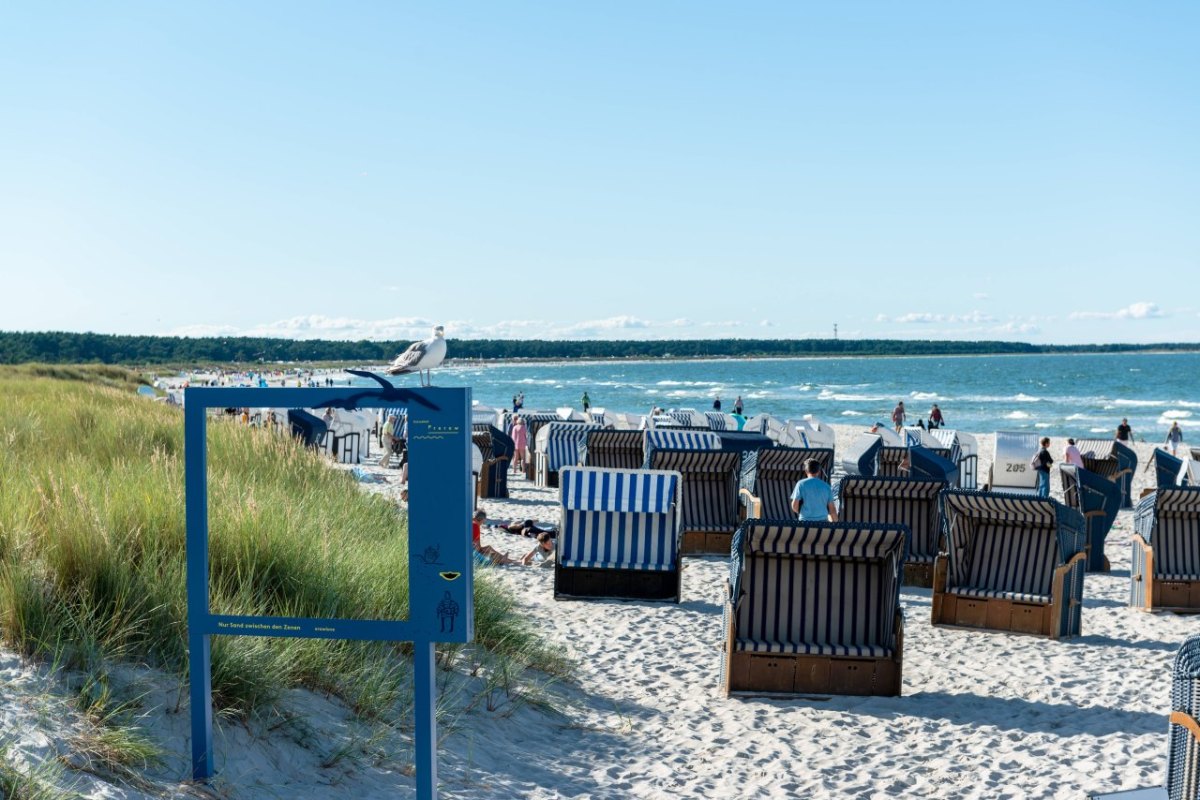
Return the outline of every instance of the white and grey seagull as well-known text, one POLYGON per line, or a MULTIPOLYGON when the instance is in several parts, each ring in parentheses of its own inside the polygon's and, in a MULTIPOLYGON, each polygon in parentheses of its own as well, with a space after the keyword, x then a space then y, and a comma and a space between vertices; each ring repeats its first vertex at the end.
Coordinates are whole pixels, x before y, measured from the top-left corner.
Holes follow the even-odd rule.
POLYGON ((433 327, 431 338, 412 343, 406 350, 395 358, 385 371, 390 375, 398 375, 417 372, 422 386, 431 386, 430 370, 441 364, 445 357, 447 349, 443 325, 433 327))

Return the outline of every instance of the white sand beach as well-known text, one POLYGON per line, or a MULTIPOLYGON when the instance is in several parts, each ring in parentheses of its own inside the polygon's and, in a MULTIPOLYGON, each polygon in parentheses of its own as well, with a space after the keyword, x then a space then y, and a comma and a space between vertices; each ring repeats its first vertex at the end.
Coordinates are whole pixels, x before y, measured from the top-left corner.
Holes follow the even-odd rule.
MULTIPOLYGON (((488 568, 514 592, 529 620, 573 658, 574 680, 551 686, 545 696, 561 713, 524 706, 448 714, 439 755, 443 798, 988 798, 1081 798, 1089 791, 1111 791, 1161 783, 1164 772, 1171 661, 1182 638, 1197 629, 1195 617, 1140 612, 1128 608, 1131 511, 1122 511, 1106 546, 1112 573, 1086 576, 1082 637, 1060 642, 1037 637, 930 627, 930 590, 902 587, 906 632, 902 697, 723 698, 716 684, 724 635, 720 619, 728 560, 716 557, 686 559, 681 604, 631 601, 554 601, 551 570, 517 566, 488 568)), ((413 795, 408 752, 382 752, 340 703, 306 690, 288 693, 283 717, 218 724, 220 775, 211 789, 188 785, 186 692, 145 668, 127 670, 126 683, 144 688, 142 725, 169 752, 165 764, 146 774, 145 786, 110 781, 68 768, 58 781, 86 797, 352 798, 367 800, 413 795)), ((7 733, 9 757, 33 763, 70 749, 71 734, 82 724, 57 696, 44 672, 7 652, 0 655, 0 724, 7 733)), ((558 517, 556 492, 513 476, 510 500, 481 502, 493 522, 529 518, 554 525, 558 517)), ((532 548, 533 540, 485 528, 484 542, 516 556, 532 548)), ((363 488, 399 496, 394 469, 388 482, 363 488)), ((837 425, 840 450, 860 428, 837 425)), ((1134 496, 1153 480, 1139 465, 1134 496)), ((979 442, 986 460, 993 450, 990 435, 979 442)), ((1142 466, 1152 448, 1138 444, 1142 466)), ((1054 439, 1051 452, 1059 455, 1064 442, 1054 439)))

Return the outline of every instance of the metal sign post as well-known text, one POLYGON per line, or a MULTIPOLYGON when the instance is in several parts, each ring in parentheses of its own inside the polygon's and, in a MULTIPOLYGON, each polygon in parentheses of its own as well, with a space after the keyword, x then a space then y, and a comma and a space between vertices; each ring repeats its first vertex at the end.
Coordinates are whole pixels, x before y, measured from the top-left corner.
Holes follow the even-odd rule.
POLYGON ((226 388, 189 388, 184 391, 188 625, 192 732, 193 779, 204 782, 214 775, 211 688, 211 635, 241 635, 413 642, 415 763, 418 798, 433 800, 437 795, 437 780, 434 655, 436 642, 465 643, 474 639, 473 574, 469 527, 472 508, 470 388, 395 389, 379 378, 380 388, 337 387, 332 389, 226 388), (408 408, 409 490, 409 620, 383 620, 286 618, 212 614, 209 602, 209 548, 206 421, 208 408, 246 407, 301 408, 391 408, 400 406, 408 408))

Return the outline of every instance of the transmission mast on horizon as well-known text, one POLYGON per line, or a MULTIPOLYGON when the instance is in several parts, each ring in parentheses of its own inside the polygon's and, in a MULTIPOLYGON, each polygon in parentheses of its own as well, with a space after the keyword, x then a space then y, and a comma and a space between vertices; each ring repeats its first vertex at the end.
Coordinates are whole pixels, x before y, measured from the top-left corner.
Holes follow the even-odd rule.
POLYGON ((836 341, 838 338, 838 326, 835 322, 833 325, 833 339, 836 341))

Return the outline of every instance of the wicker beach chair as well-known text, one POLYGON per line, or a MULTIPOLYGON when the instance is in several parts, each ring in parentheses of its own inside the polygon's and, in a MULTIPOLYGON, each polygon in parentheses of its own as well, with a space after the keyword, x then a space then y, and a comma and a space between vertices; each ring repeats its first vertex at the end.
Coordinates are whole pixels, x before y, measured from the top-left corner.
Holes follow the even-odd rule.
POLYGON ((553 488, 558 486, 558 473, 563 467, 577 465, 579 458, 579 448, 589 432, 602 429, 599 425, 572 421, 570 422, 551 422, 541 428, 536 441, 535 456, 535 482, 537 486, 553 488))
POLYGON ((739 495, 743 517, 750 518, 787 519, 796 516, 791 510, 791 494, 798 482, 806 477, 803 466, 808 459, 815 459, 821 464, 822 472, 827 478, 833 470, 834 450, 825 448, 773 447, 746 453, 743 458, 739 495))
POLYGON ((1135 534, 1132 538, 1131 586, 1130 605, 1146 611, 1159 610, 1200 611, 1200 487, 1178 487, 1158 490, 1140 500, 1134 515, 1135 534))
POLYGON ((1122 508, 1133 508, 1132 485, 1138 461, 1136 451, 1115 439, 1078 439, 1076 445, 1082 454, 1085 468, 1120 485, 1122 496, 1122 508))
MULTIPOLYGON (((557 413, 546 411, 526 411, 522 410, 515 415, 522 417, 526 424, 529 447, 529 451, 525 466, 525 477, 530 481, 534 480, 536 470, 535 465, 534 450, 538 434, 542 427, 553 422, 561 422, 557 413)), ((508 426, 504 432, 511 434, 511 423, 513 415, 508 415, 508 426)))
POLYGON ((1108 480, 1075 465, 1064 464, 1059 468, 1066 505, 1078 511, 1084 516, 1087 532, 1085 543, 1087 570, 1091 572, 1108 572, 1111 565, 1104 554, 1105 540, 1116 519, 1121 504, 1120 487, 1108 480))
POLYGON ((928 587, 932 585, 934 564, 940 549, 942 530, 938 499, 940 492, 948 486, 946 480, 924 480, 907 478, 848 476, 839 483, 839 522, 864 524, 895 524, 905 527, 907 539, 904 557, 903 581, 905 585, 928 587))
POLYGON ((560 472, 561 523, 554 581, 554 597, 615 597, 679 601, 681 566, 679 555, 681 517, 677 506, 682 479, 678 472, 664 471, 602 469, 587 467, 564 467, 560 472))
POLYGON ((1022 495, 945 489, 940 498, 946 549, 935 561, 931 623, 1037 634, 1057 639, 1079 635, 1085 567, 1085 526, 1082 514, 1053 500, 1022 495))
POLYGON ((732 534, 738 525, 738 487, 741 451, 722 449, 720 437, 714 432, 682 431, 667 429, 645 431, 645 454, 644 469, 677 471, 683 476, 679 502, 683 530, 681 552, 685 554, 728 554, 732 534))
POLYGON ((1169 718, 1169 738, 1166 783, 1166 796, 1171 800, 1195 800, 1200 797, 1200 715, 1200 634, 1194 634, 1186 639, 1176 655, 1172 673, 1171 710, 1169 718))
POLYGON ((515 451, 514 442, 509 436, 492 424, 486 423, 473 423, 472 440, 484 455, 484 461, 479 478, 479 497, 484 498, 505 498, 509 496, 507 484, 509 466, 515 451))
POLYGON ((1171 488, 1180 485, 1181 472, 1183 472, 1184 460, 1173 455, 1160 448, 1153 450, 1154 465, 1157 489, 1171 488))
POLYGON ((899 580, 906 532, 899 526, 748 519, 735 534, 730 557, 730 577, 724 613, 726 636, 721 685, 726 693, 803 693, 899 696, 902 683, 903 620, 899 605, 899 580))
POLYGON ((644 461, 643 432, 639 430, 617 430, 604 429, 588 431, 580 447, 580 463, 586 466, 613 469, 639 469, 644 461))
POLYGON ((952 429, 938 428, 928 432, 943 448, 950 449, 949 459, 958 466, 959 475, 956 484, 958 488, 969 489, 978 489, 978 444, 974 436, 952 429))
POLYGON ((854 439, 842 457, 840 466, 845 475, 875 476, 879 471, 879 459, 883 446, 882 438, 876 434, 869 434, 863 433, 854 439))

